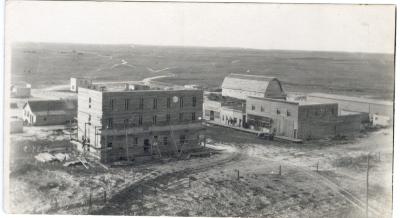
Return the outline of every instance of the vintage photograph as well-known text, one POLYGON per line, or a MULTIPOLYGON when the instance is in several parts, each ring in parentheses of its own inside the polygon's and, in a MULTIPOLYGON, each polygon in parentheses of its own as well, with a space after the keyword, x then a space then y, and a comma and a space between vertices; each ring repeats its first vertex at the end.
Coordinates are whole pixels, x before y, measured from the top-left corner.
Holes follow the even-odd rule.
POLYGON ((5 13, 4 182, 4 209, 11 214, 121 215, 128 216, 226 217, 392 217, 393 202, 392 185, 393 160, 394 90, 396 6, 371 4, 313 4, 245 3, 32 1, 6 1, 5 13))

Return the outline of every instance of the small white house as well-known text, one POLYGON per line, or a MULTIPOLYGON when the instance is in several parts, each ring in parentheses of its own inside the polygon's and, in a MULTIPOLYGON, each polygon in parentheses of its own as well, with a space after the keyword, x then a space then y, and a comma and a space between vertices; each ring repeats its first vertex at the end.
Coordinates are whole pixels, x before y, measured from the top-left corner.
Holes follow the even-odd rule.
POLYGON ((372 125, 375 126, 383 127, 387 127, 393 124, 392 123, 392 122, 390 117, 384 115, 374 114, 373 113, 372 120, 372 125))
POLYGON ((17 84, 13 84, 11 87, 11 97, 20 98, 27 98, 31 96, 31 84, 27 83, 19 83, 17 84))

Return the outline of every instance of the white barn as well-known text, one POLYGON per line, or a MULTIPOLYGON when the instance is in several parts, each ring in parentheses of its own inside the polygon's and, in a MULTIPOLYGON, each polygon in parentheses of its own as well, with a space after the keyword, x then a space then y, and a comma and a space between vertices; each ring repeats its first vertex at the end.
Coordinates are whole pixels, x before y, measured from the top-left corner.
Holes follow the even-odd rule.
POLYGON ((226 96, 244 100, 248 97, 258 97, 267 98, 282 99, 286 99, 286 95, 283 89, 280 81, 274 77, 269 77, 261 75, 255 75, 235 74, 231 74, 225 78, 222 84, 222 96, 226 96))

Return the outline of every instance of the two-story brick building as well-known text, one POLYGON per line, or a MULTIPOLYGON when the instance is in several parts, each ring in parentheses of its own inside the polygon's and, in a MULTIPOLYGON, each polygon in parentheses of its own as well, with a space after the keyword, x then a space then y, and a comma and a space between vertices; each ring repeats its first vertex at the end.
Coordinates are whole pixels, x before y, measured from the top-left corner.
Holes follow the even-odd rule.
POLYGON ((179 155, 199 147, 199 136, 203 129, 201 121, 202 113, 203 95, 201 90, 178 88, 170 90, 147 88, 149 89, 136 89, 131 86, 115 87, 95 85, 89 88, 80 88, 78 96, 78 139, 82 141, 82 149, 90 152, 104 162, 108 162, 120 160, 133 160, 137 158, 155 155, 172 154, 179 155))

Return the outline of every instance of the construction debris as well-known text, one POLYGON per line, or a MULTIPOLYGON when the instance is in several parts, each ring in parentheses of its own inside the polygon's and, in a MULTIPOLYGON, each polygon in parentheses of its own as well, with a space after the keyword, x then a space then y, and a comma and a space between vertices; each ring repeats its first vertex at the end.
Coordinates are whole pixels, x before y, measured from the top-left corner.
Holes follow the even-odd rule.
POLYGON ((58 159, 56 157, 49 153, 39 153, 39 154, 35 156, 35 159, 40 162, 44 163, 46 162, 50 162, 58 159))

